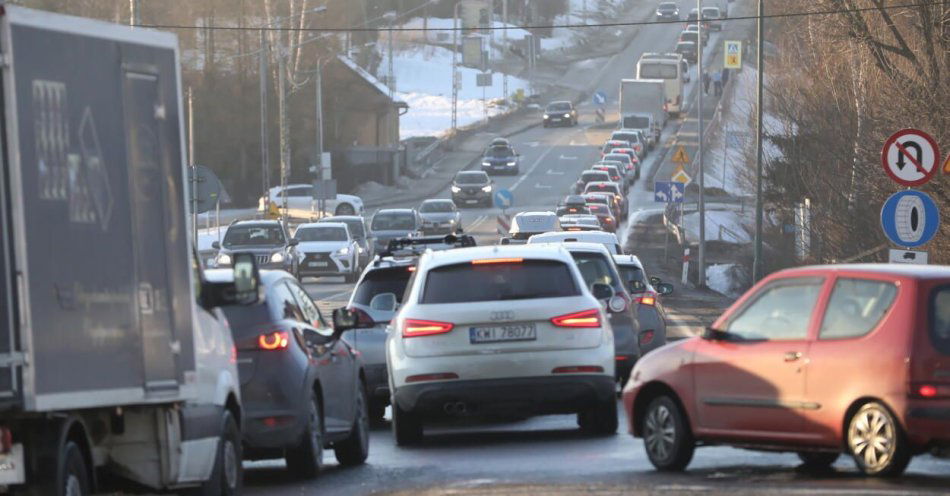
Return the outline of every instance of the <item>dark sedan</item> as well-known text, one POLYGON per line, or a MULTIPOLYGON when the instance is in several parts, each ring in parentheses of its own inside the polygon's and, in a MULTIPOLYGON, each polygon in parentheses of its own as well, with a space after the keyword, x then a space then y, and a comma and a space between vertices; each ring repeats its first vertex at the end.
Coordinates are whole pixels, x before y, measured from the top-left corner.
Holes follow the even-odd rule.
POLYGON ((452 199, 456 205, 460 207, 467 206, 480 206, 487 207, 492 205, 493 193, 493 182, 485 172, 481 171, 462 171, 457 174, 451 186, 452 199))
POLYGON ((517 175, 519 171, 520 157, 510 145, 494 145, 489 147, 482 159, 482 170, 489 174, 498 173, 512 175, 517 175))

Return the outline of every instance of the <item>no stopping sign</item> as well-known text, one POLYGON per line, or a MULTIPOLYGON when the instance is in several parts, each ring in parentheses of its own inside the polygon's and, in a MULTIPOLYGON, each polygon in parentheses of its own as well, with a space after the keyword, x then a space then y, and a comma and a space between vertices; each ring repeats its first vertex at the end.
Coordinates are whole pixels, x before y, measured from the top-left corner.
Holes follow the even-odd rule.
POLYGON ((940 221, 939 209, 930 197, 924 193, 914 190, 900 191, 892 196, 885 202, 881 212, 881 221, 884 232, 891 241, 898 245, 911 248, 920 246, 929 242, 935 235, 939 227, 940 221))

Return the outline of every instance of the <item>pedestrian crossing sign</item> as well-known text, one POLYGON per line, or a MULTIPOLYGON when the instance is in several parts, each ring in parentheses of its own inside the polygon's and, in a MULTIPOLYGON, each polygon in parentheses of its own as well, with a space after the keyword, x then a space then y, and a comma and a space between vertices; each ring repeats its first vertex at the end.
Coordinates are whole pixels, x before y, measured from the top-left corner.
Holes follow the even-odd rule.
POLYGON ((679 164, 687 164, 691 163, 690 159, 684 145, 680 145, 674 155, 672 159, 673 162, 679 164))
POLYGON ((742 65, 742 45, 741 41, 725 41, 724 60, 724 68, 733 69, 741 69, 742 65))

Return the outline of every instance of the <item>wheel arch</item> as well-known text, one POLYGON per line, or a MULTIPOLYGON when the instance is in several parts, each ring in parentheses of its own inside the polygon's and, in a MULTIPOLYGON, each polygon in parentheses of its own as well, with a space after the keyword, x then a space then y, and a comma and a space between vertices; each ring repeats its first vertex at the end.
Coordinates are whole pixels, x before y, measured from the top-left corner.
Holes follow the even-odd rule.
POLYGON ((903 424, 901 416, 897 415, 894 409, 888 402, 881 398, 872 396, 863 396, 852 401, 846 410, 840 425, 840 432, 839 441, 845 453, 849 452, 848 441, 848 430, 852 419, 857 412, 864 406, 870 403, 879 403, 889 412, 902 431, 906 432, 906 426, 903 424))
POLYGON ((665 383, 660 381, 653 381, 642 386, 634 401, 633 407, 634 417, 631 421, 631 425, 634 436, 641 437, 643 420, 648 406, 655 398, 665 395, 669 396, 680 409, 682 414, 687 419, 687 425, 692 431, 692 421, 689 415, 689 411, 685 407, 679 395, 672 387, 665 383))

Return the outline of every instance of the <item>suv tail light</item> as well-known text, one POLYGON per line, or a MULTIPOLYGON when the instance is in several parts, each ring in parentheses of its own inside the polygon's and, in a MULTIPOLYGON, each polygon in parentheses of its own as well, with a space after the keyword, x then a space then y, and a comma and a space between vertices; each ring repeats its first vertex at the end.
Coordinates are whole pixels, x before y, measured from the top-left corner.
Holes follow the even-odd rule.
POLYGON ((258 337, 258 349, 269 351, 286 349, 289 345, 289 333, 285 331, 275 331, 267 334, 263 334, 258 337))
POLYGON ((600 312, 597 308, 564 315, 552 318, 551 321, 554 326, 570 328, 597 328, 601 327, 600 312))
POLYGON ((650 306, 654 306, 656 303, 656 294, 651 292, 647 292, 640 296, 636 297, 636 301, 641 304, 650 306))
POLYGON ((404 338, 437 335, 451 332, 454 327, 452 323, 412 319, 405 319, 402 323, 402 329, 401 333, 404 338))

